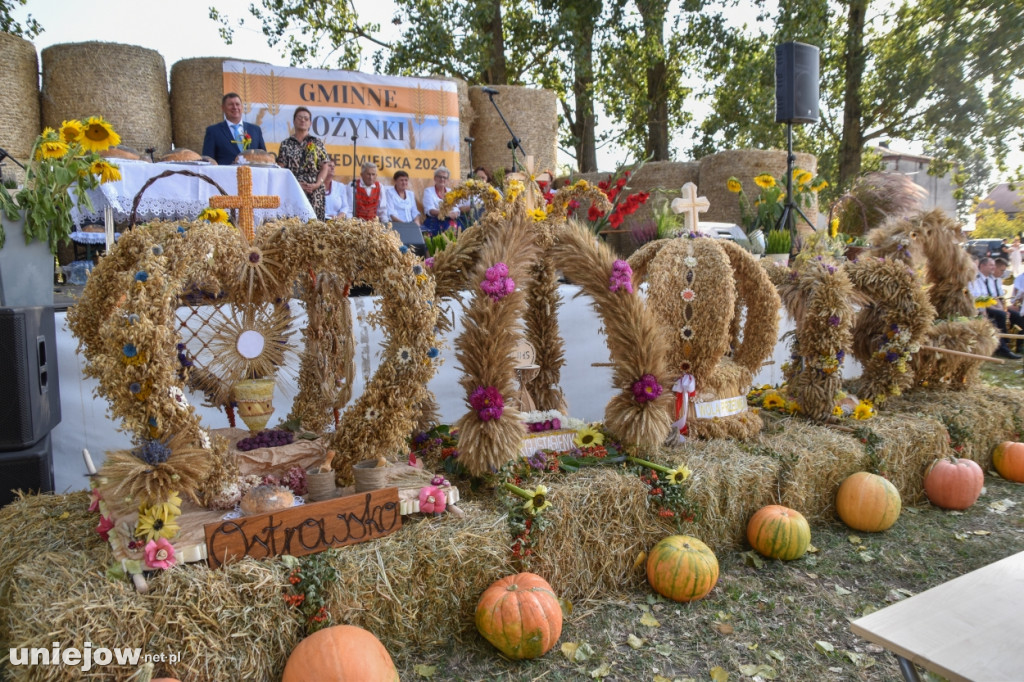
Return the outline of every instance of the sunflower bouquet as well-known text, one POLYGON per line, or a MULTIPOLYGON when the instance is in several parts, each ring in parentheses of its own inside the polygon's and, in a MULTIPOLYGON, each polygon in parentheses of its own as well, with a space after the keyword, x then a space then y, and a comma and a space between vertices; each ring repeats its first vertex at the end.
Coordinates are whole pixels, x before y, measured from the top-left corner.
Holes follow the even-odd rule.
MULTIPOLYGON (((26 243, 36 240, 48 243, 51 251, 55 254, 58 246, 68 241, 72 228, 71 209, 78 204, 91 211, 92 206, 86 192, 104 183, 122 179, 118 167, 107 162, 98 153, 120 143, 120 137, 102 117, 95 116, 82 121, 76 120, 64 121, 58 130, 46 127, 34 143, 24 186, 13 195, 0 185, 0 207, 9 220, 18 220, 19 214, 24 213, 26 243)), ((5 243, 5 232, 0 224, 0 248, 5 243)))
MULTIPOLYGON (((767 172, 754 176, 753 181, 760 191, 752 203, 744 190, 741 181, 735 177, 730 177, 727 182, 727 189, 731 192, 737 194, 744 228, 749 235, 758 229, 766 233, 775 228, 781 218, 786 200, 786 179, 784 175, 777 179, 767 172)), ((812 205, 815 200, 817 193, 828 186, 827 181, 816 177, 808 170, 796 168, 793 172, 792 186, 794 203, 801 209, 806 209, 812 205)))

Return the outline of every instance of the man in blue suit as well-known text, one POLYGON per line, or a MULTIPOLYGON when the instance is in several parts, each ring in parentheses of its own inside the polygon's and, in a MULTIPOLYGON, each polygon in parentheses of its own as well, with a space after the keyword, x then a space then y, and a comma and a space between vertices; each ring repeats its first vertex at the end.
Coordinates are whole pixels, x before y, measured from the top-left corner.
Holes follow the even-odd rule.
POLYGON ((241 121, 243 109, 240 96, 235 93, 226 93, 222 99, 222 110, 224 114, 224 121, 207 127, 204 140, 202 156, 212 158, 220 165, 231 165, 244 148, 242 141, 247 133, 251 139, 248 149, 257 150, 266 150, 260 126, 241 121))

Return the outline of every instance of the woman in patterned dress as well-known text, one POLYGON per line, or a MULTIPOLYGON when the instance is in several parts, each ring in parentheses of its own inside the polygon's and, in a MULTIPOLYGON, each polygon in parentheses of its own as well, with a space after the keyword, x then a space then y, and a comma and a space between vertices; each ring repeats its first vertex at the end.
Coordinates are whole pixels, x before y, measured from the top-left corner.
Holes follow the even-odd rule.
POLYGON ((293 116, 294 133, 281 143, 278 155, 278 165, 291 171, 298 181, 300 186, 308 198, 319 220, 325 220, 325 197, 324 182, 330 169, 329 159, 323 141, 308 134, 311 124, 311 112, 305 107, 301 106, 295 109, 293 116))

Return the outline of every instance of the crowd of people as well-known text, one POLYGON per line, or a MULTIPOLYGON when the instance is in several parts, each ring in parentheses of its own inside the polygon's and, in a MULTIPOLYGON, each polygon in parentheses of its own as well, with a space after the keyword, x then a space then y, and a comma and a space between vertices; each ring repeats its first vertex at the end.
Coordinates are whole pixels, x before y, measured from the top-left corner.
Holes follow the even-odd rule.
MULTIPOLYGON (((319 220, 353 218, 368 220, 378 219, 383 223, 416 224, 427 234, 436 235, 455 226, 473 214, 475 207, 472 202, 462 203, 442 215, 441 211, 451 178, 450 171, 442 165, 435 171, 432 186, 425 188, 419 201, 409 186, 409 174, 401 169, 392 175, 393 186, 385 186, 378 178, 378 168, 373 162, 365 162, 361 165, 359 178, 350 185, 334 181, 335 166, 322 140, 310 134, 312 115, 308 108, 300 106, 293 113, 293 133, 281 143, 277 158, 278 165, 293 172, 319 220)), ((237 93, 226 93, 222 99, 223 121, 207 127, 202 155, 222 165, 233 164, 245 150, 265 150, 265 143, 259 126, 242 121, 242 101, 237 93)), ((484 167, 474 169, 474 178, 491 182, 491 175, 484 167)))
MULTIPOLYGON (((1020 307, 1024 304, 1024 273, 1017 272, 1013 280, 1012 292, 1008 298, 1004 286, 1007 270, 1011 264, 1009 260, 1001 256, 996 258, 985 256, 977 261, 978 274, 967 288, 984 313, 1000 333, 1024 333, 1024 318, 1020 307)), ((1019 360, 1022 356, 1013 350, 1008 338, 1000 338, 1000 343, 994 355, 1005 358, 1019 360)))

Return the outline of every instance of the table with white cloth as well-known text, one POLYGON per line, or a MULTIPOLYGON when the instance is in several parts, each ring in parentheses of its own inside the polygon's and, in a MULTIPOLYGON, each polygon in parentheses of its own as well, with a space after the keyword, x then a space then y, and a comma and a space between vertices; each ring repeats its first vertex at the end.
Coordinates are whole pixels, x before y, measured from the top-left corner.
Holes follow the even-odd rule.
MULTIPOLYGON (((205 176, 217 183, 229 195, 237 195, 237 166, 220 166, 211 164, 155 163, 119 160, 114 161, 119 166, 122 180, 106 183, 88 192, 93 211, 72 210, 72 217, 76 225, 92 222, 102 222, 105 208, 111 209, 115 223, 123 223, 129 220, 136 195, 149 180, 167 171, 187 171, 205 176)), ((210 197, 220 195, 217 187, 201 178, 190 175, 178 174, 161 178, 149 186, 143 194, 136 213, 136 222, 141 223, 152 220, 193 220, 208 206, 210 197)), ((289 170, 274 166, 258 166, 252 165, 252 191, 254 195, 280 197, 280 206, 275 209, 255 209, 255 224, 289 217, 297 217, 304 221, 316 218, 314 210, 295 177, 289 170)))

